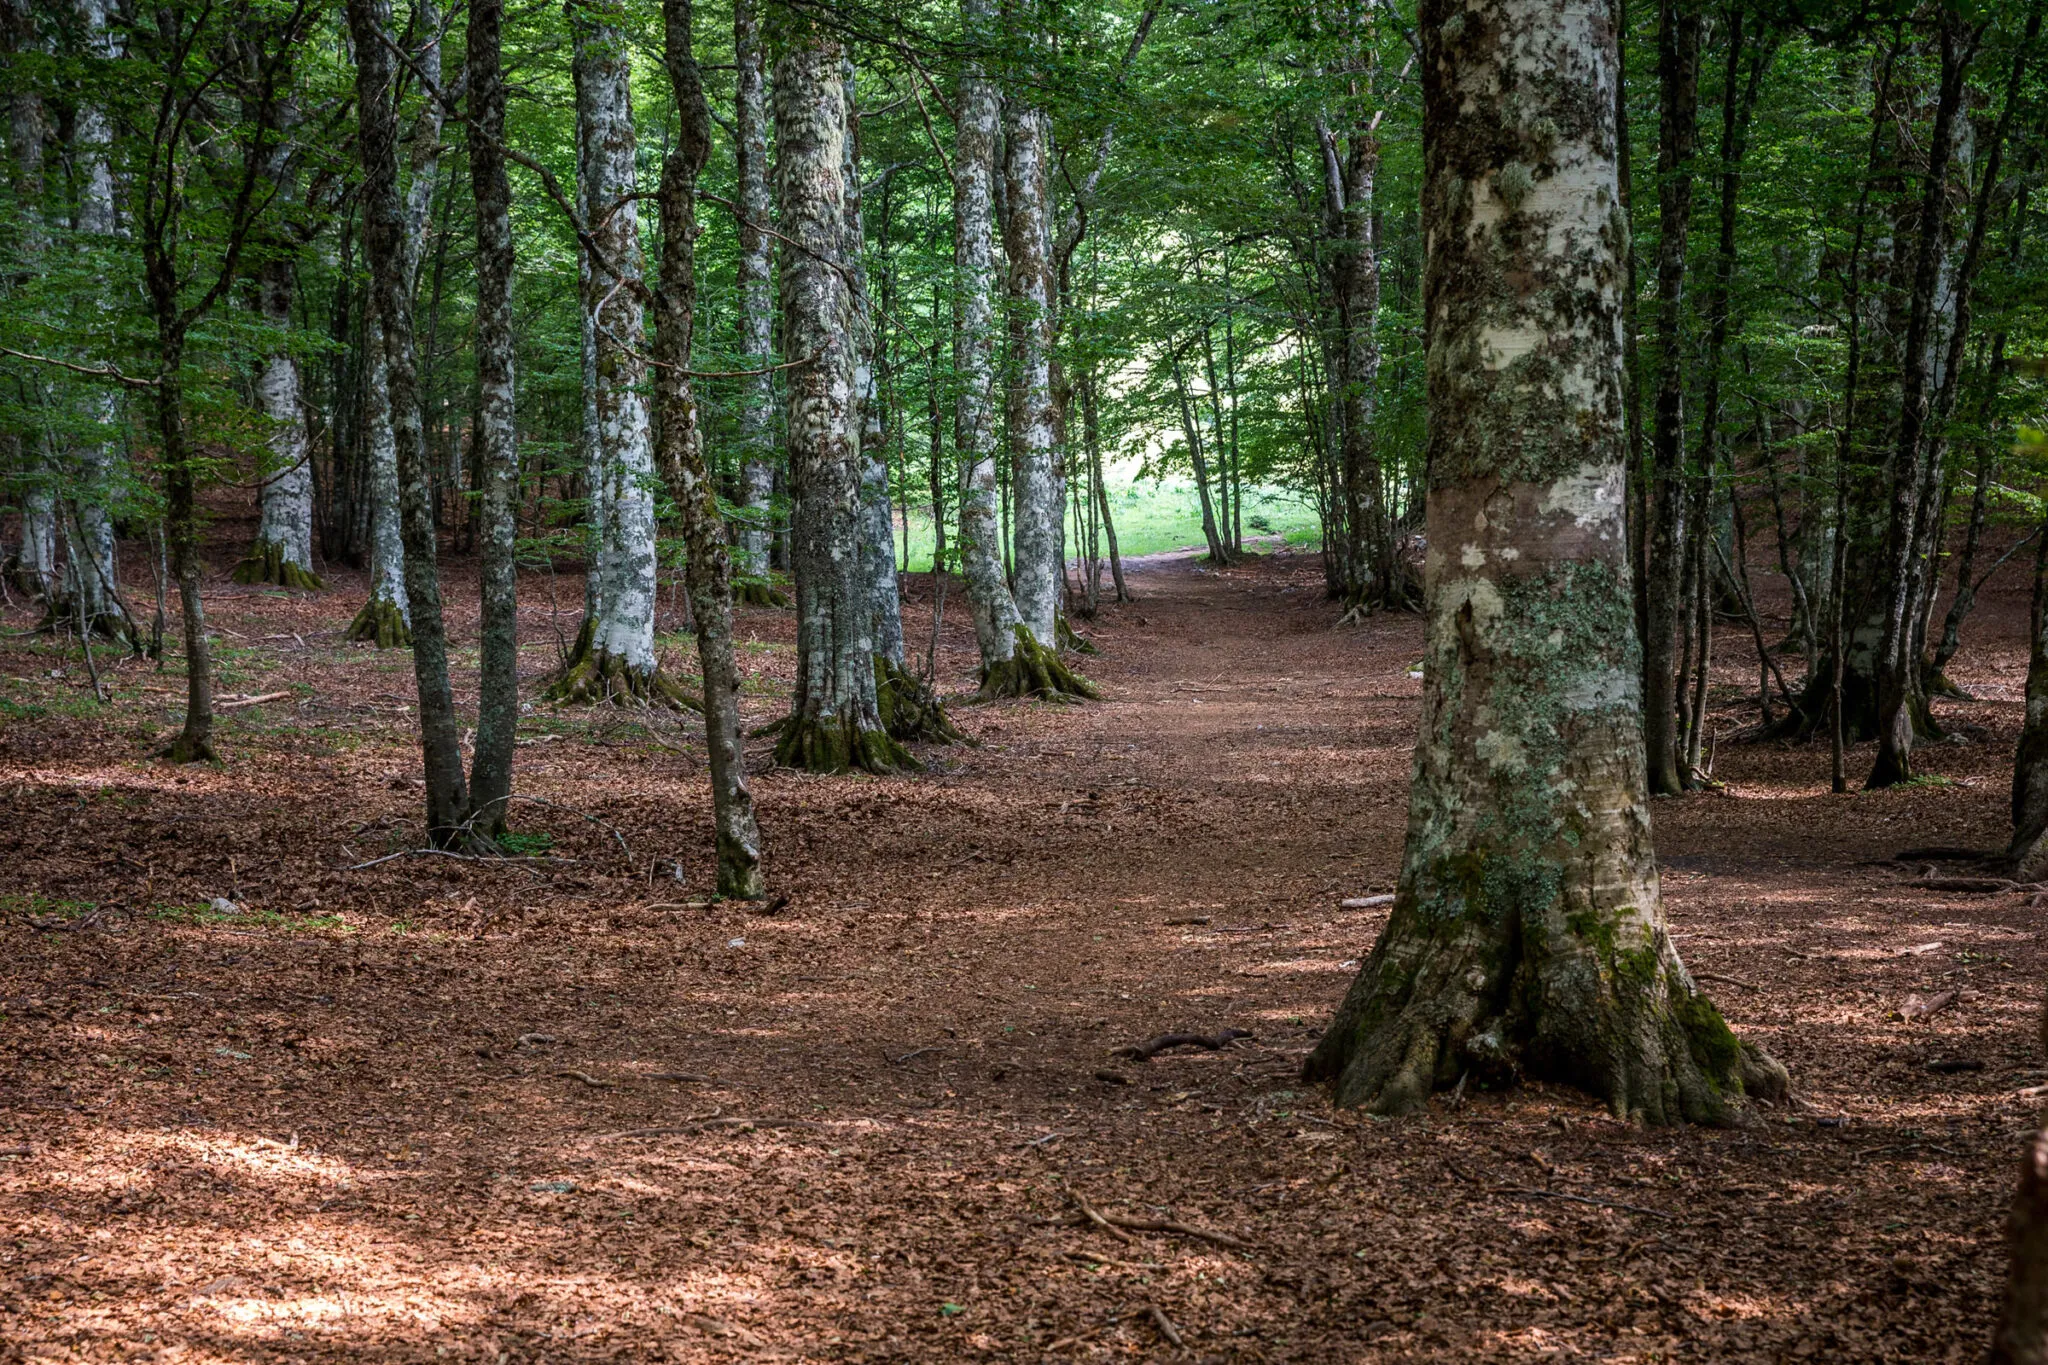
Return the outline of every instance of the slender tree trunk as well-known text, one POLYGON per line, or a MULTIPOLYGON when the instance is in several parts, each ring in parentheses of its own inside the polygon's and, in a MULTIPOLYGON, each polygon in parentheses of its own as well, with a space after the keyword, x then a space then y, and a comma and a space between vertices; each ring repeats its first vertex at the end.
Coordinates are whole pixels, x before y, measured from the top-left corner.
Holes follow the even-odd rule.
POLYGON ((411 225, 398 188, 396 93, 392 57, 385 44, 389 30, 388 0, 349 0, 347 12, 357 57, 356 87, 364 181, 362 189, 365 247, 381 319, 405 558, 405 589, 412 608, 412 641, 426 788, 426 822, 430 838, 440 847, 464 841, 469 802, 446 660, 430 473, 426 462, 412 326, 411 263, 406 243, 411 225))
POLYGON ((1195 478, 1202 524, 1210 561, 1220 566, 1231 562, 1227 551, 1222 543, 1211 495, 1208 465, 1199 424, 1196 419, 1181 360, 1182 348, 1174 347, 1169 352, 1172 371, 1183 429, 1195 478))
POLYGON ((596 455, 591 500, 602 509, 597 521, 596 603, 588 649, 550 686, 550 695, 563 701, 682 705, 688 700, 660 673, 654 649, 657 579, 653 452, 645 385, 642 257, 637 203, 630 53, 625 36, 626 12, 621 0, 568 0, 567 13, 574 43, 578 122, 584 154, 580 194, 600 259, 587 251, 582 313, 592 342, 596 455))
MULTIPOLYGON (((21 540, 5 567, 10 583, 33 601, 42 601, 55 613, 61 595, 57 552, 56 481, 46 444, 30 423, 26 429, 10 429, 0 434, 0 469, 19 474, 22 483, 21 540)), ((6 82, 8 177, 16 205, 20 205, 20 238, 16 249, 23 264, 32 268, 49 246, 41 219, 45 191, 44 144, 47 129, 45 104, 34 80, 24 75, 6 82)), ((18 0, 0 9, 0 32, 10 59, 4 73, 13 77, 23 55, 45 46, 35 31, 34 11, 18 0)))
POLYGON ((1305 1072, 1334 1086, 1338 1102, 1402 1113, 1469 1073, 1483 1083, 1521 1075, 1575 1085, 1601 1096, 1616 1114, 1655 1124, 1726 1120, 1742 1094, 1782 1095, 1784 1069, 1735 1037, 1683 967, 1662 918, 1646 795, 1625 522, 1621 248, 1613 118, 1616 53, 1606 0, 1424 0, 1417 27, 1423 36, 1425 305, 1429 327, 1428 635, 1424 711, 1412 782, 1407 848, 1392 917, 1305 1072), (1519 161, 1522 128, 1541 123, 1555 129, 1535 167, 1519 161))
POLYGON ((1692 165, 1697 145, 1697 80, 1701 24, 1691 0, 1660 0, 1658 68, 1661 102, 1659 153, 1660 240, 1657 263, 1656 335, 1660 358, 1651 435, 1653 512, 1650 519, 1643 697, 1649 789, 1653 795, 1673 795, 1684 788, 1676 721, 1683 680, 1674 666, 1682 624, 1686 526, 1684 522, 1685 365, 1683 356, 1684 290, 1692 197, 1692 165))
POLYGON ((195 477, 184 424, 182 373, 183 341, 165 321, 175 313, 177 299, 175 277, 152 278, 152 296, 159 306, 159 369, 155 394, 156 422, 165 498, 165 531, 180 604, 187 683, 186 713, 181 730, 165 752, 174 763, 219 761, 211 741, 214 714, 210 646, 207 636, 201 588, 200 530, 195 477))
MULTIPOLYGON (((371 285, 365 332, 367 401, 364 419, 370 498, 371 591, 368 600, 351 625, 346 639, 376 643, 381 648, 407 645, 411 640, 412 607, 408 589, 398 440, 388 361, 389 349, 379 289, 371 285)), ((408 327, 420 256, 436 186, 445 109, 440 100, 424 99, 409 134, 409 180, 404 193, 397 264, 407 305, 408 327)), ((428 41, 411 60, 428 82, 439 85, 443 60, 439 41, 428 41)), ((430 0, 420 0, 413 19, 422 35, 439 35, 439 8, 430 0)), ((366 251, 370 227, 364 224, 366 251)))
MULTIPOLYGON (((764 370, 773 363, 774 299, 770 237, 765 230, 774 212, 769 183, 767 104, 758 0, 734 0, 736 81, 735 130, 740 211, 738 277, 741 335, 747 368, 764 370)), ((769 605, 776 597, 768 582, 776 462, 774 377, 766 372, 744 379, 740 405, 739 570, 743 592, 748 600, 769 605)))
POLYGON ((512 791, 519 707, 516 549, 519 473, 516 439, 515 336, 512 302, 514 250, 510 221, 511 193, 503 149, 506 94, 501 62, 504 0, 471 0, 467 37, 468 152, 476 211, 476 258, 474 458, 482 494, 479 514, 481 599, 479 712, 471 769, 471 799, 476 831, 494 839, 503 832, 512 791))
POLYGON ((2029 1138, 2008 1218, 2009 1276, 2004 1303, 1988 1357, 1988 1365, 2048 1365, 2048 1130, 2029 1138))
POLYGON ((1100 437, 1095 374, 1092 369, 1084 373, 1081 394, 1085 440, 1092 471, 1092 480, 1105 539, 1117 602, 1135 601, 1127 589, 1104 474, 1100 437))
POLYGON ((1911 755, 1917 727, 1918 661, 1912 646, 1916 546, 1922 518, 1929 510, 1926 443, 1937 288, 1948 238, 1946 200, 1967 69, 1976 43, 1956 30, 1960 22, 1944 7, 1940 27, 1941 69, 1937 106, 1929 141, 1924 188, 1916 223, 1917 244, 1901 370, 1901 402, 1885 553, 1887 603, 1878 661, 1879 748, 1865 788, 1890 786, 1912 777, 1911 755))
POLYGON ((877 697, 870 594, 864 573, 851 274, 845 255, 844 143, 848 133, 840 42, 818 19, 780 0, 767 11, 775 86, 779 228, 786 236, 779 272, 784 340, 792 354, 816 358, 789 372, 786 418, 792 500, 792 559, 797 587, 798 673, 793 705, 777 744, 778 762, 814 771, 889 771, 914 766, 914 760, 886 732, 877 697))
POLYGON ((680 138, 665 162, 659 194, 663 232, 656 300, 655 394, 660 413, 659 455, 663 474, 680 514, 687 545, 685 571, 704 682, 704 703, 717 851, 717 888, 720 895, 753 900, 763 894, 760 836, 746 776, 738 701, 740 682, 732 635, 731 567, 712 474, 706 462, 690 375, 696 293, 695 257, 697 181, 710 151, 711 120, 692 46, 692 0, 664 0, 664 59, 680 117, 680 138))
MULTIPOLYGON (((865 266, 865 232, 860 174, 859 116, 855 96, 855 68, 849 59, 842 72, 848 124, 843 171, 846 199, 846 259, 851 269, 854 318, 854 371, 864 539, 862 562, 868 585, 876 653, 889 669, 902 669, 905 657, 895 553, 894 516, 889 487, 888 436, 880 379, 885 343, 883 332, 889 321, 886 308, 877 312, 869 295, 869 278, 865 266)), ((882 235, 886 244, 888 195, 884 190, 882 235)))

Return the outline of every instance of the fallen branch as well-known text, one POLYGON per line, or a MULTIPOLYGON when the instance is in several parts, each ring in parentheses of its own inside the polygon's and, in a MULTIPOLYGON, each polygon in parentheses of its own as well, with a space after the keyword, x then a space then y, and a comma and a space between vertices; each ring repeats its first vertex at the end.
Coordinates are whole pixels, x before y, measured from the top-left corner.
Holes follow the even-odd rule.
POLYGON ((932 1046, 918 1048, 897 1057, 891 1059, 893 1065, 901 1066, 921 1055, 941 1051, 940 1047, 932 1046))
POLYGON ((1748 990, 1754 990, 1758 988, 1746 981, 1735 977, 1719 973, 1703 971, 1691 971, 1691 975, 1697 981, 1710 981, 1733 985, 1748 990))
POLYGON ((1156 1304, 1147 1305, 1147 1312, 1164 1337, 1178 1350, 1185 1352, 1188 1348, 1176 1327, 1156 1304))
POLYGON ((573 1079, 593 1088, 615 1088, 616 1082, 595 1077, 581 1070, 569 1069, 559 1069, 550 1074, 556 1077, 573 1079))
POLYGON ((1069 1188, 1066 1192, 1078 1207, 1087 1222, 1103 1229, 1116 1239, 1127 1243, 1132 1240, 1127 1233, 1121 1230, 1104 1215, 1095 1209, 1078 1193, 1069 1188))
POLYGON ((419 856, 439 857, 475 863, 512 865, 540 876, 531 865, 573 865, 577 860, 569 858, 466 854, 447 850, 423 848, 405 850, 373 859, 344 868, 344 872, 358 871, 398 859, 419 856))
POLYGON ((1227 1027, 1214 1035, 1190 1033, 1172 1033, 1161 1035, 1141 1044, 1128 1045, 1113 1050, 1112 1055, 1125 1057, 1135 1061, 1146 1061, 1159 1052, 1180 1047, 1196 1047, 1211 1051, 1219 1050, 1240 1039, 1249 1039, 1253 1036, 1249 1031, 1227 1027))
POLYGON ((1170 1220, 1133 1218, 1119 1215, 1101 1215, 1111 1227, 1135 1231, 1163 1233, 1184 1236, 1239 1250, 1253 1250, 1252 1245, 1232 1235, 1191 1226, 1170 1220))
POLYGON ((286 690, 247 697, 216 701, 214 709, 218 711, 233 710, 288 699, 294 694, 286 690))
POLYGON ((1385 893, 1340 900, 1340 909, 1363 909, 1392 904, 1396 898, 1394 894, 1385 893))
POLYGON ((648 1079, 674 1082, 679 1083, 710 1083, 711 1077, 702 1074, 685 1072, 656 1072, 648 1074, 648 1079))
POLYGON ((1153 1271, 1165 1269, 1164 1263, 1150 1262, 1130 1261, 1107 1257, 1084 1251, 1064 1251, 1058 1254, 1063 1258, 1090 1265, 1153 1271))

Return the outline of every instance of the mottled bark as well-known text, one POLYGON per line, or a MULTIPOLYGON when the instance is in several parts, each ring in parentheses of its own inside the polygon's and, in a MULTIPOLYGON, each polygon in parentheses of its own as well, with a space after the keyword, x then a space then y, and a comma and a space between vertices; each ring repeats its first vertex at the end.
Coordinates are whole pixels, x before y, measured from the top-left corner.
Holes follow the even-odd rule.
POLYGON ((617 0, 569 0, 567 10, 573 41, 581 161, 579 191, 591 238, 604 257, 584 261, 582 307, 591 349, 589 375, 595 423, 591 499, 598 509, 595 601, 588 648, 549 689, 555 700, 683 704, 686 698, 659 674, 654 646, 657 577, 653 453, 644 384, 642 255, 636 202, 635 147, 625 9, 617 0))
MULTIPOLYGON (((955 449, 960 471, 959 550, 985 681, 1011 659, 1019 617, 1002 561, 1002 533, 999 522, 994 401, 994 231, 995 153, 999 115, 999 94, 976 56, 963 63, 955 109, 956 138, 952 165, 955 250, 954 372, 956 385, 955 449)), ((963 25, 972 41, 985 42, 991 37, 992 0, 962 0, 963 25)))
MULTIPOLYGON (((773 363, 774 300, 770 238, 764 230, 774 211, 769 185, 768 119, 758 0, 734 0, 736 83, 734 123, 740 210, 738 276, 741 336, 746 368, 764 370, 773 363)), ((739 569, 751 597, 767 600, 776 454, 773 376, 766 372, 744 379, 740 406, 739 569)))
POLYGON ((807 11, 777 2, 768 9, 769 46, 773 57, 779 230, 786 236, 778 268, 784 343, 794 355, 815 358, 787 373, 787 444, 792 501, 791 556, 797 588, 798 672, 791 713, 783 724, 777 747, 778 762, 815 771, 887 771, 914 766, 914 760, 886 732, 877 701, 871 602, 863 559, 851 273, 845 258, 844 142, 848 134, 840 41, 807 11))
MULTIPOLYGON (((388 362, 389 346, 379 290, 373 284, 369 292, 365 330, 364 454, 369 467, 371 586, 368 600, 351 625, 346 638, 391 647, 411 644, 412 603, 409 598, 398 447, 388 362)), ((439 99, 424 99, 409 133, 408 174, 401 213, 402 228, 396 262, 408 308, 407 327, 419 268, 421 248, 436 187, 445 107, 439 99)), ((437 40, 424 43, 410 60, 427 82, 439 86, 442 67, 438 7, 429 0, 420 0, 414 14, 418 29, 437 40)), ((369 224, 364 227, 366 254, 369 224)))
POLYGON ((664 60, 680 117, 680 137, 665 163, 659 190, 662 238, 655 303, 655 393, 660 415, 660 468, 679 511, 687 544, 686 576, 704 681, 703 698, 717 850, 717 888, 720 895, 754 899, 763 894, 759 829, 745 772, 738 701, 740 680, 732 638, 731 566, 713 478, 706 462, 696 402, 688 372, 692 349, 695 299, 696 187, 710 148, 710 115, 692 45, 692 0, 664 0, 664 60))
POLYGON ((1333 1085, 1339 1102, 1407 1112, 1470 1071, 1483 1083, 1523 1076, 1572 1084, 1600 1096, 1615 1113, 1653 1123, 1727 1120, 1739 1095, 1783 1091, 1783 1069, 1737 1040, 1683 967, 1662 918, 1643 772, 1639 666, 1628 581, 1621 317, 1626 233, 1615 172, 1615 38, 1605 0, 1425 0, 1418 26, 1423 36, 1425 293, 1428 311, 1428 616, 1423 719, 1415 758, 1406 849, 1393 915, 1305 1072, 1333 1085))
POLYGON ((1644 734, 1649 787, 1654 795, 1673 795, 1683 789, 1677 717, 1683 686, 1676 659, 1682 626, 1686 534, 1684 468, 1686 369, 1683 356, 1684 298, 1692 196, 1692 165, 1697 147, 1697 85, 1701 19, 1691 0, 1660 0, 1658 70, 1660 95, 1659 174, 1659 239, 1654 332, 1659 359, 1651 429, 1652 460, 1643 663, 1644 734))
POLYGON ((1006 96, 1004 111, 1004 242, 1007 267, 1006 288, 1010 343, 1007 424, 1014 489, 1014 598, 1020 621, 1039 643, 1055 645, 1062 575, 1062 509, 1057 465, 1055 412, 1051 370, 1053 331, 1051 232, 1048 184, 1049 119, 1020 89, 1006 96))
POLYGON ((427 465, 412 327, 412 284, 417 251, 406 243, 412 226, 398 186, 396 86, 393 60, 385 41, 389 31, 389 0, 348 0, 347 13, 357 58, 356 85, 360 149, 364 174, 361 192, 364 240, 381 323, 391 427, 395 449, 404 558, 404 585, 411 608, 412 649, 424 764, 427 835, 438 845, 464 842, 468 812, 467 787, 448 671, 439 579, 431 475, 427 465))
POLYGON ((466 133, 476 217, 476 305, 475 309, 476 405, 473 421, 474 459, 482 495, 478 529, 481 609, 478 721, 471 763, 471 818, 476 832, 495 839, 503 831, 512 790, 519 702, 518 686, 516 522, 519 500, 512 281, 515 262, 510 220, 511 194, 504 153, 505 89, 501 60, 505 0, 471 0, 466 55, 468 122, 466 133))
MULTIPOLYGON (((880 380, 883 356, 885 315, 873 305, 865 262, 865 229, 860 175, 859 118, 855 96, 855 69, 851 61, 843 63, 842 82, 846 95, 848 130, 842 174, 846 188, 846 256, 852 278, 854 317, 854 376, 862 500, 863 538, 862 560, 868 588, 876 653, 900 670, 905 654, 895 556, 894 517, 889 483, 887 426, 880 380)), ((882 230, 886 241, 886 213, 882 230)))
POLYGON ((1380 355, 1376 326, 1381 284, 1378 254, 1370 231, 1379 162, 1379 142, 1369 127, 1354 129, 1347 148, 1327 125, 1318 124, 1324 175, 1324 229, 1332 255, 1328 268, 1338 336, 1333 354, 1338 364, 1335 398, 1343 530, 1338 557, 1346 608, 1359 611, 1402 602, 1406 591, 1392 582, 1391 539, 1381 495, 1382 473, 1377 456, 1374 428, 1380 355))
MULTIPOLYGON (((0 433, 0 454, 8 457, 3 469, 18 480, 21 491, 21 539, 5 566, 12 586, 32 599, 54 604, 59 594, 55 470, 51 468, 46 444, 32 427, 0 433)), ((23 206, 20 254, 23 262, 31 265, 49 244, 41 223, 41 207, 45 191, 44 142, 47 130, 46 109, 40 93, 29 79, 11 80, 7 100, 7 172, 15 201, 23 206)), ((30 51, 40 45, 32 12, 24 0, 11 0, 0 12, 0 32, 10 54, 30 51)))

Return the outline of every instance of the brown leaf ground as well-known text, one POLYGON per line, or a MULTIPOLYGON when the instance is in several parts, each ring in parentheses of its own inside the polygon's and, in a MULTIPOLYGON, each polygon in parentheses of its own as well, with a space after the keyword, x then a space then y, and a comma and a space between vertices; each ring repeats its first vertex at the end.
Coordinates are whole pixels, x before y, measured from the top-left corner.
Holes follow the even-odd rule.
MULTIPOLYGON (((778 913, 699 903, 711 877, 701 746, 688 720, 536 710, 520 755, 518 827, 574 862, 517 870, 414 857, 346 870, 418 841, 409 657, 338 644, 363 585, 345 572, 322 598, 217 586, 225 690, 294 696, 227 714, 222 768, 174 771, 146 757, 179 716, 178 679, 132 663, 113 670, 114 705, 91 703, 76 649, 26 636, 0 641, 0 827, 9 897, 0 938, 0 1149, 0 1254, 0 1359, 213 1361, 1104 1360, 1174 1358, 1155 1307, 1198 1358, 1233 1361, 1967 1359, 1979 1353, 2001 1271, 2001 1211, 2041 1071, 2039 914, 2014 895, 1928 894, 1886 858, 1901 845, 1996 842, 2017 715, 2023 604, 2009 590, 1984 608, 1956 675, 1983 698, 1941 713, 1983 729, 1928 756, 1955 784, 1832 798, 1821 749, 1722 745, 1727 794, 1658 803, 1657 837, 1680 946, 1738 1027, 1788 1063, 1803 1105, 1748 1131, 1636 1131, 1565 1092, 1483 1094, 1395 1123, 1334 1111, 1294 1074, 1385 915, 1338 902, 1392 887, 1402 837, 1421 625, 1400 617, 1333 632, 1314 558, 1281 556, 1219 574, 1173 558, 1136 573, 1139 600, 1094 625, 1104 704, 962 709, 979 749, 934 751, 921 778, 756 776, 778 913), (1119 1061, 1112 1049, 1170 1030, 1251 1030, 1230 1049, 1119 1061), (1081 1201, 1110 1219, 1176 1222, 1224 1239, 1078 1224, 1081 1201), (1925 1023, 1892 1018, 1909 993, 1961 996, 1925 1023)), ((775 717, 794 660, 787 612, 743 618, 752 721, 775 717)), ((526 665, 537 688, 556 638, 544 576, 527 582, 526 665)), ((1755 674, 1735 641, 1718 689, 1723 732, 1748 722, 1755 674)), ((968 683, 973 649, 955 591, 940 663, 951 686, 968 683)), ((451 574, 458 640, 474 641, 474 578, 451 574)), ((911 634, 926 639, 929 595, 918 580, 911 634)))

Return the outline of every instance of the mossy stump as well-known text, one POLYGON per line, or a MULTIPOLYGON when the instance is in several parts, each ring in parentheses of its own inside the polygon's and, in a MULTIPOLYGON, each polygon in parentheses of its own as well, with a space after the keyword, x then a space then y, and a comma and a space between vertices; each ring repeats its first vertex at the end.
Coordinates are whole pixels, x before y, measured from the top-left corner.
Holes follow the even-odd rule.
POLYGON ((258 541, 232 571, 233 582, 245 585, 271 585, 306 591, 325 591, 324 581, 305 567, 286 557, 282 546, 270 541, 258 541))
POLYGON ((790 715, 779 727, 775 756, 778 765, 815 773, 842 773, 857 770, 880 775, 921 770, 921 764, 884 730, 852 725, 839 716, 790 715))
POLYGON ((934 689, 928 683, 896 665, 883 655, 875 655, 874 660, 877 683, 877 701, 886 733, 898 742, 968 743, 968 738, 953 725, 934 689))
POLYGON ((1099 699, 1100 693, 1089 680, 1068 668, 1053 649, 1040 645, 1022 624, 1014 627, 1014 644, 1012 658, 984 668, 978 698, 984 700, 1014 697, 1030 697, 1046 700, 1063 701, 1099 699))
POLYGON ((409 647, 411 643, 410 631, 405 617, 394 601, 374 596, 364 606, 353 620, 344 637, 350 643, 373 643, 380 649, 409 647))
POLYGON ((648 706, 702 712, 702 703, 656 668, 641 669, 631 666, 623 656, 587 649, 580 659, 573 660, 549 686, 542 699, 557 704, 609 704, 621 706, 648 706))

